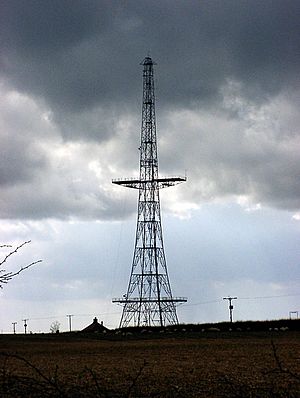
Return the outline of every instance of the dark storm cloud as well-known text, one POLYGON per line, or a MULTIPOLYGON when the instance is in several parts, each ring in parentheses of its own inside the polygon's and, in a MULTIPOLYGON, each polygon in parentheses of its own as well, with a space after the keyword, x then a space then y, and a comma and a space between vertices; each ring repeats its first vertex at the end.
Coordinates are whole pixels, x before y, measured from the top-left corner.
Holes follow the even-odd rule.
POLYGON ((35 113, 36 109, 32 101, 25 101, 22 97, 15 93, 8 95, 4 93, 0 89, 0 101, 1 105, 0 120, 0 132, 1 136, 0 157, 0 187, 4 187, 8 189, 16 184, 29 183, 32 181, 33 177, 37 170, 42 169, 47 166, 47 154, 39 146, 38 141, 41 137, 40 131, 43 129, 45 134, 47 130, 45 125, 41 124, 35 113))
POLYGON ((67 145, 62 141, 58 129, 51 119, 51 114, 43 104, 38 104, 27 96, 13 91, 6 91, 6 87, 0 85, 0 101, 1 105, 0 124, 1 145, 0 150, 0 219, 32 219, 57 218, 66 219, 74 217, 104 219, 119 216, 120 208, 119 204, 120 198, 112 196, 112 189, 108 190, 106 185, 111 185, 109 181, 97 177, 98 168, 104 170, 103 174, 108 173, 109 162, 105 158, 106 149, 101 150, 93 143, 85 145, 81 143, 67 145), (103 161, 103 165, 98 165, 97 160, 98 156, 103 161))
POLYGON ((61 0, 41 1, 36 0, 18 1, 13 0, 8 2, 2 2, 2 19, 1 17, 2 27, 1 32, 7 49, 13 49, 25 56, 31 56, 48 57, 54 55, 55 52, 63 51, 103 30, 106 18, 105 11, 105 2, 102 1, 103 6, 99 6, 99 2, 90 0, 88 2, 75 0, 61 0))
POLYGON ((34 173, 36 168, 43 167, 45 163, 45 159, 42 158, 37 148, 33 146, 28 146, 23 140, 17 141, 10 138, 7 140, 2 140, 0 152, 0 184, 1 186, 14 184, 23 182, 27 180, 32 180, 32 173, 34 173))
POLYGON ((158 83, 156 91, 159 114, 160 159, 163 172, 173 173, 188 168, 191 179, 184 198, 194 203, 237 195, 248 195, 253 201, 295 210, 299 208, 299 162, 297 154, 299 129, 297 105, 299 101, 300 3, 295 1, 103 1, 21 1, 11 0, 1 4, 0 21, 1 45, 0 73, 5 93, 13 92, 22 93, 23 99, 3 97, 9 106, 3 108, 0 178, 2 203, 0 216, 33 218, 54 217, 111 218, 120 217, 120 202, 108 186, 111 177, 119 177, 119 169, 129 173, 138 168, 138 150, 142 68, 138 64, 149 51, 158 65, 155 72, 158 83), (268 104, 277 98, 283 101, 273 111, 268 104), (82 151, 67 147, 69 143, 82 145, 82 151), (259 121, 274 118, 274 124, 259 121), (181 157, 175 156, 180 147, 181 157))
MULTIPOLYGON (((28 93, 45 98, 57 115, 58 120, 62 119, 62 111, 68 112, 67 118, 72 119, 74 114, 97 106, 101 108, 115 104, 120 111, 130 108, 140 91, 137 64, 149 50, 160 65, 159 86, 158 96, 161 104, 181 107, 200 102, 204 105, 218 98, 220 86, 230 77, 245 83, 244 88, 247 95, 260 100, 293 84, 299 69, 299 31, 300 3, 295 1, 266 1, 162 1, 131 1, 125 2, 87 1, 10 1, 2 6, 1 28, 2 44, 1 65, 4 78, 13 86, 28 93)), ((75 130, 74 136, 90 133, 75 130)))

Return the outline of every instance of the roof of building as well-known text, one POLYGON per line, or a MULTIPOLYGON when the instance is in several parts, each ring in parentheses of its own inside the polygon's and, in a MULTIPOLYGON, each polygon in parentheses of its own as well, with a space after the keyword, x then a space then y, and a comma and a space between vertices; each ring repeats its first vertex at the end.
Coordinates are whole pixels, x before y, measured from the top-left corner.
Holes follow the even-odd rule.
POLYGON ((103 324, 103 322, 99 323, 97 318, 96 317, 93 319, 93 323, 92 323, 81 331, 83 332, 92 333, 97 333, 95 332, 102 333, 108 331, 108 327, 107 329, 103 324))

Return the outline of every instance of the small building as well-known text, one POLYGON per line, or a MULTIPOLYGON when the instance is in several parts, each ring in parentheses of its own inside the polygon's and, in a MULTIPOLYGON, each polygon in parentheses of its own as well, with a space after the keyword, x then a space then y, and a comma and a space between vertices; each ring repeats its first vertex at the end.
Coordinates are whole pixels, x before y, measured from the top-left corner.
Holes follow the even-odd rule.
POLYGON ((103 324, 103 321, 100 322, 102 323, 99 323, 97 318, 96 317, 93 319, 93 323, 92 323, 88 326, 82 330, 82 332, 87 333, 105 333, 110 329, 106 328, 103 324))

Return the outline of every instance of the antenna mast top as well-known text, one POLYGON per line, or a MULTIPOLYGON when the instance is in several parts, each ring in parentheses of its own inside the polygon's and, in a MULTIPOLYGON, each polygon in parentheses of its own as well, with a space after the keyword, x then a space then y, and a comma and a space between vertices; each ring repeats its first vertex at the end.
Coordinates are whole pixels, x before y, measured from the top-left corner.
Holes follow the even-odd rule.
POLYGON ((157 63, 153 61, 151 57, 150 56, 146 56, 148 57, 145 57, 143 61, 139 64, 142 65, 157 65, 157 63))

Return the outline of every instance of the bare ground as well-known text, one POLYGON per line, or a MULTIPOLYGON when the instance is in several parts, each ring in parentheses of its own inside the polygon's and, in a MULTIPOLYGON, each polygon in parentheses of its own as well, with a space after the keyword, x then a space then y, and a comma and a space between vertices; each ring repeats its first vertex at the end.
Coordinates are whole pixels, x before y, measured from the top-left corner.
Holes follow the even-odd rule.
POLYGON ((288 332, 231 333, 203 333, 141 339, 135 339, 132 335, 113 340, 89 338, 63 335, 55 336, 11 336, 0 336, 0 397, 7 397, 178 397, 300 397, 300 331, 286 331, 288 332))

